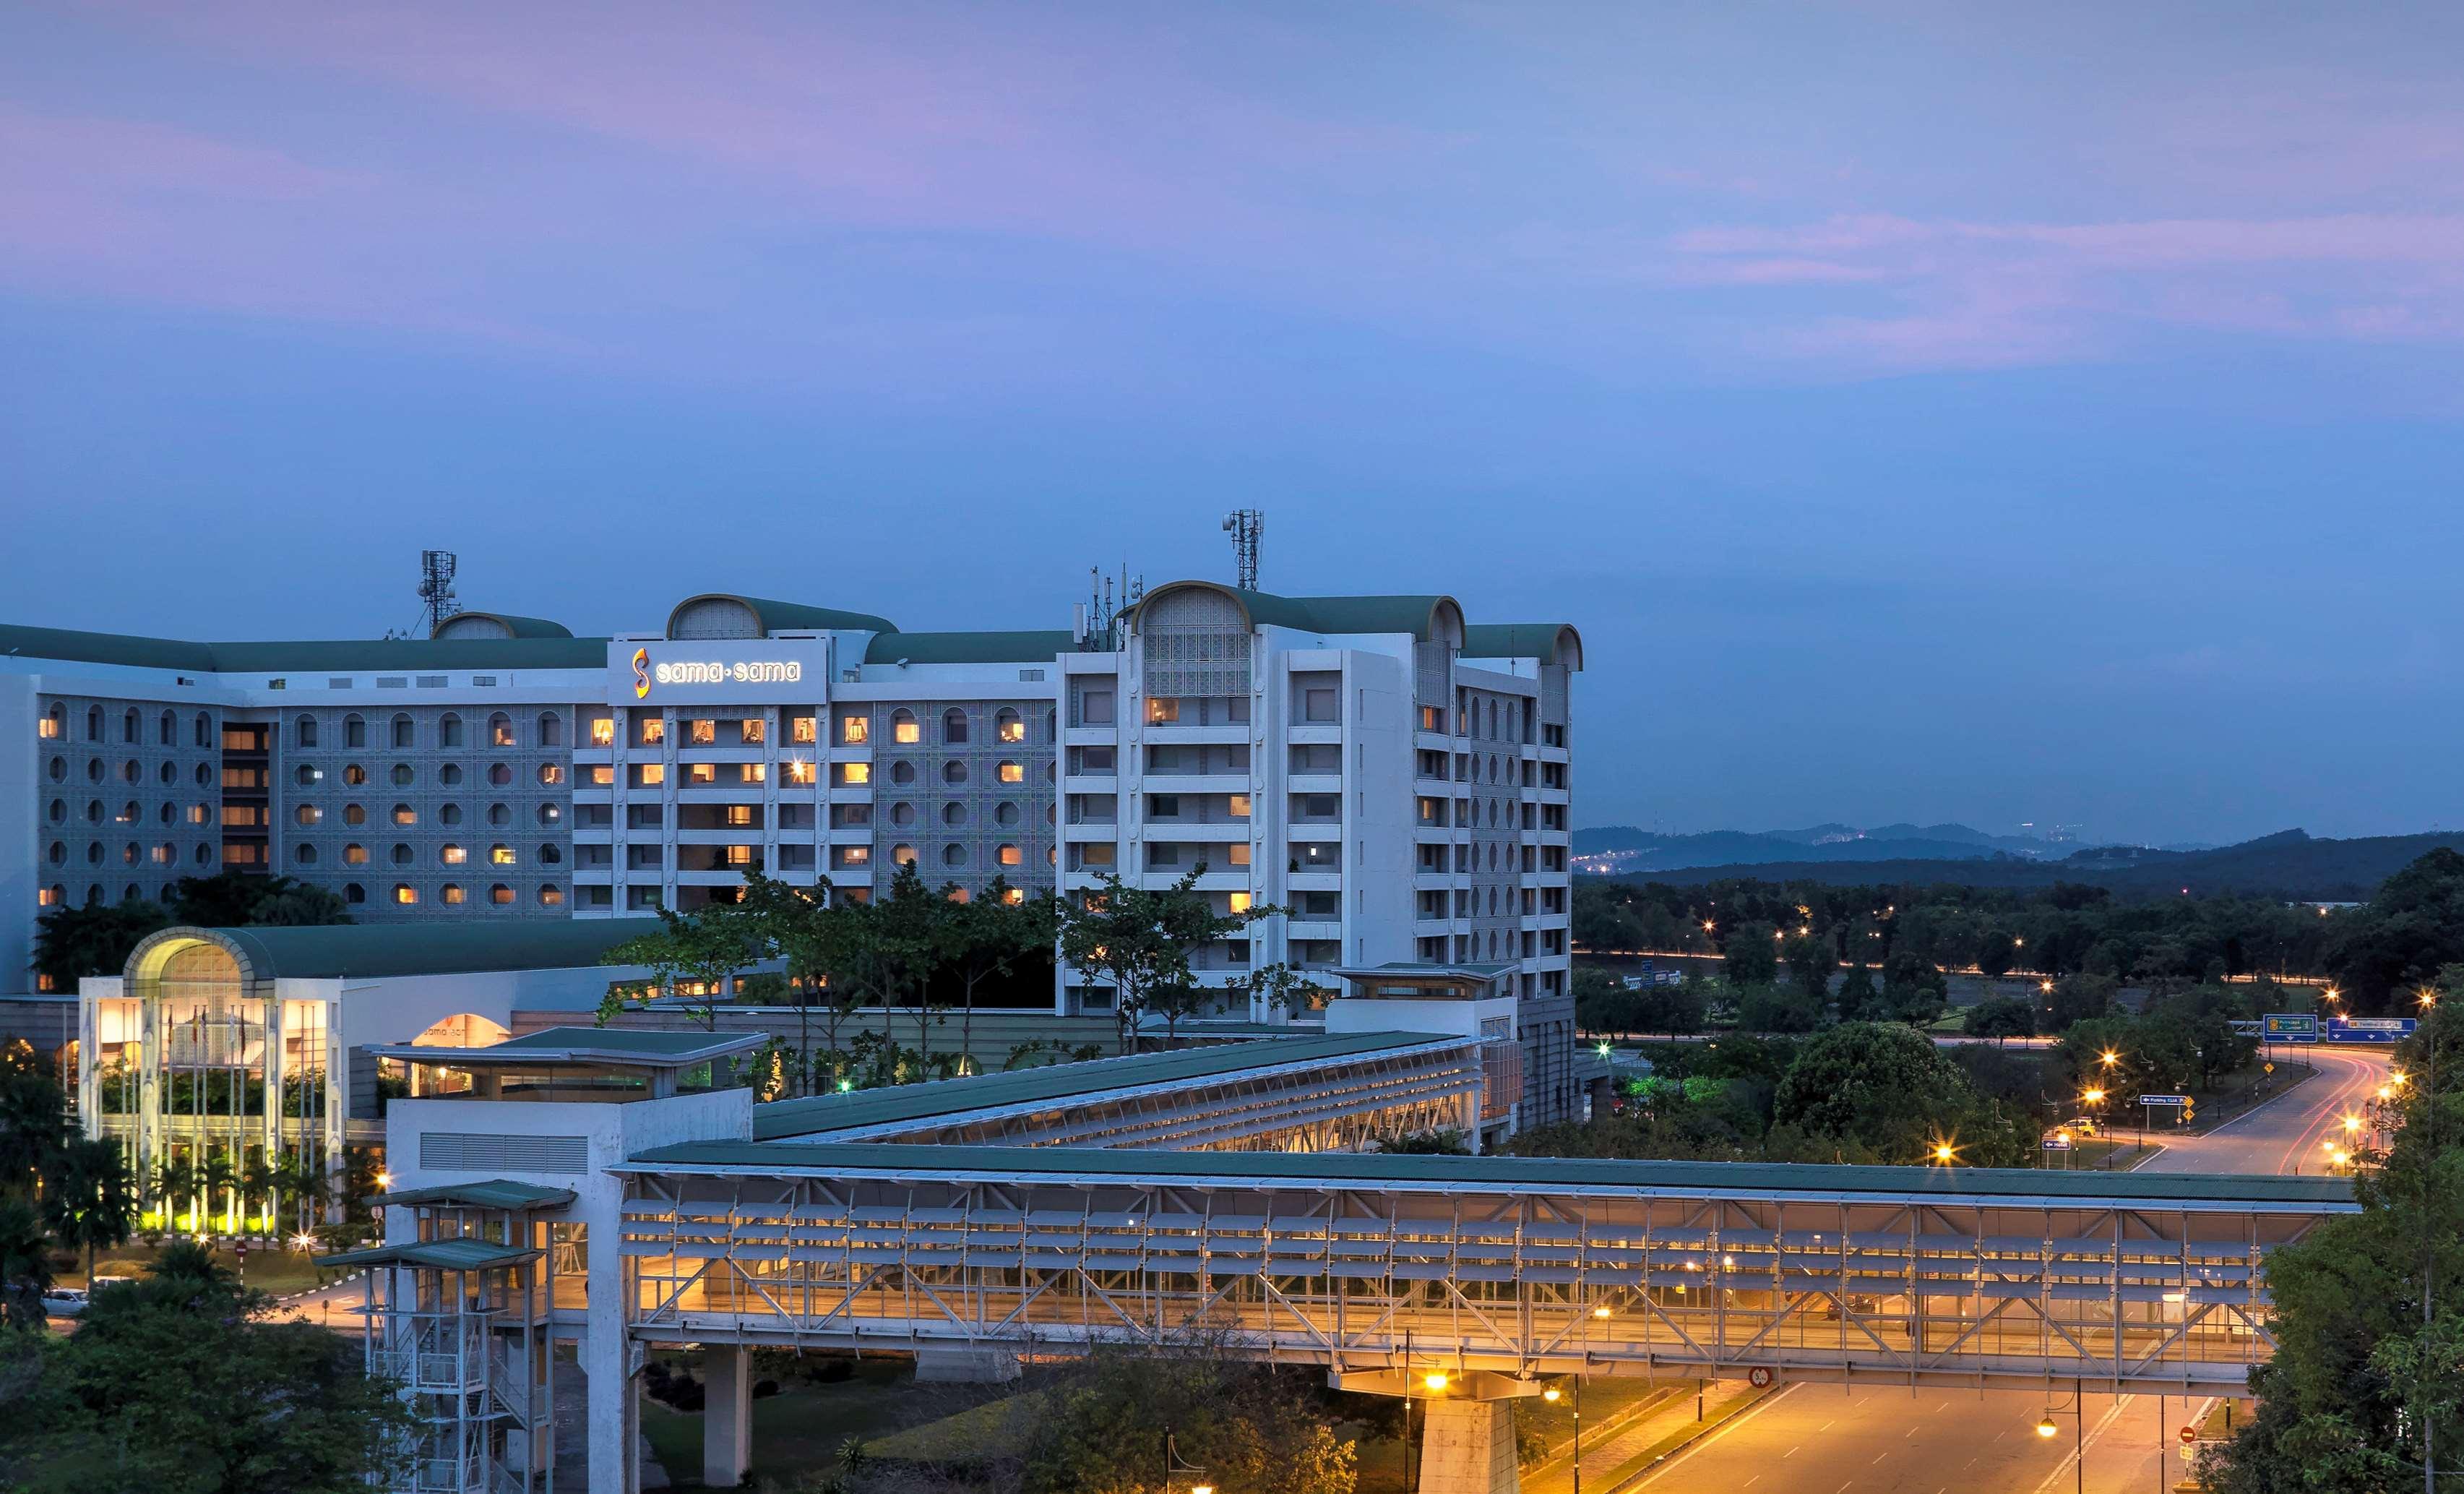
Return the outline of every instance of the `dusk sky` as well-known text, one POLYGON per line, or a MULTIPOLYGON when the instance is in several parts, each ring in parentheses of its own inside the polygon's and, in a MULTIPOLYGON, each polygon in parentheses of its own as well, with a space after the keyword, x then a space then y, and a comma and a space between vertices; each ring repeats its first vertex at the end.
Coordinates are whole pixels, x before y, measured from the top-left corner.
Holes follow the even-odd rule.
POLYGON ((0 21, 0 621, 208 638, 376 635, 412 622, 418 549, 458 550, 465 605, 551 615, 581 632, 654 629, 682 595, 719 589, 881 612, 909 629, 1065 626, 1091 565, 1228 579, 1225 509, 1263 506, 1268 591, 1450 592, 1474 621, 1565 619, 1582 630, 1576 823, 1755 830, 1837 820, 2082 821, 2097 839, 2226 840, 2290 827, 2352 836, 2464 825, 2459 479, 2464 458, 2464 10, 2431 6, 1286 4, 1282 5, 15 4, 0 21))

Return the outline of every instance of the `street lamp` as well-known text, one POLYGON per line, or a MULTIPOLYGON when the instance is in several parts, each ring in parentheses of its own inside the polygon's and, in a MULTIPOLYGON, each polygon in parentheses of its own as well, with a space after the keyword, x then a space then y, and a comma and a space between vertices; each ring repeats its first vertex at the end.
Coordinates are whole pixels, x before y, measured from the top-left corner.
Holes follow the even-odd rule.
POLYGON ((1931 1150, 1932 1161, 1938 1165, 1948 1166, 1954 1162, 1957 1148, 1949 1143, 1937 1141, 1931 1150))
POLYGON ((2075 1490, 2083 1494, 2083 1392, 2076 1381, 2073 1393, 2066 1404, 2048 1405, 2035 1431, 2040 1438, 2050 1439, 2058 1434, 2054 1417, 2057 1413, 2068 1410, 2075 1417, 2075 1490))
MULTIPOLYGON (((1178 1478, 1185 1475, 1203 1475, 1202 1467, 1186 1463, 1178 1456, 1173 1432, 1167 1429, 1165 1455, 1166 1464, 1164 1485, 1167 1490, 1173 1489, 1178 1478)), ((1190 1484, 1189 1494, 1214 1494, 1214 1486, 1201 1481, 1190 1484)))

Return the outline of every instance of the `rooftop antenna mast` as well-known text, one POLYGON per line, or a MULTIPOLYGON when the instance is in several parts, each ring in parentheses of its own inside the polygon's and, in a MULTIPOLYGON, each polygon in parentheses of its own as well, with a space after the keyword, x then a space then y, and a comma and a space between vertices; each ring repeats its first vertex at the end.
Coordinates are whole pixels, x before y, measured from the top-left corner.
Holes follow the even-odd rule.
POLYGON ((1221 525, 1223 531, 1233 536, 1236 563, 1236 587, 1246 591, 1256 591, 1259 584, 1259 556, 1264 525, 1263 510, 1243 508, 1226 515, 1221 525))
POLYGON ((433 637, 445 620, 456 612, 453 583, 459 560, 454 552, 428 548, 421 553, 422 576, 418 591, 423 608, 421 625, 423 636, 433 637))

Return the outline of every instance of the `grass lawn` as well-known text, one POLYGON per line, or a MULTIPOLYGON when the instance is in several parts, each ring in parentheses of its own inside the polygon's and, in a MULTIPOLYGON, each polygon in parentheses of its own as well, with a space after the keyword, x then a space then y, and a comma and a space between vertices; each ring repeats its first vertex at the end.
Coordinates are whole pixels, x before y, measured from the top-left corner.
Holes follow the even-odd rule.
MULTIPOLYGON (((243 1275, 246 1286, 279 1296, 311 1289, 338 1277, 341 1273, 320 1272, 314 1262, 318 1258, 288 1250, 252 1250, 247 1255, 243 1275)), ((137 1239, 125 1245, 97 1253, 96 1274, 103 1276, 143 1277, 160 1252, 137 1239)), ((56 1274, 60 1284, 81 1286, 87 1285, 81 1252, 74 1267, 56 1274)), ((216 1260, 226 1267, 239 1267, 240 1261, 229 1248, 217 1247, 216 1260)))
MULTIPOLYGON (((973 1387, 917 1387, 912 1362, 890 1359, 861 1361, 847 1380, 823 1384, 766 1369, 757 1357, 754 1378, 778 1378, 781 1393, 752 1401, 751 1468, 757 1477, 782 1478, 832 1466, 840 1445, 850 1436, 871 1443, 900 1430, 952 1414, 956 1399, 982 1394, 973 1387)), ((655 1400, 644 1398, 641 1426, 675 1487, 701 1488, 703 1420, 700 1414, 678 1412, 655 1400)), ((658 1355, 671 1366, 690 1366, 697 1378, 701 1372, 698 1353, 658 1355)))

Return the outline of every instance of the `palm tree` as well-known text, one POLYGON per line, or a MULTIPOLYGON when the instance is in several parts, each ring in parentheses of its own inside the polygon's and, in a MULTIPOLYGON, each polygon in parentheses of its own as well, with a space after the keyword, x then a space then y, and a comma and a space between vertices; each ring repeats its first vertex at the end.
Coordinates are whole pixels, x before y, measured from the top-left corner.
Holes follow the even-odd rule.
POLYGON ((171 1228, 181 1200, 186 1197, 193 1201, 199 1169, 187 1153, 175 1152, 157 1164, 152 1180, 154 1195, 165 1229, 171 1228))
POLYGON ((296 1152, 283 1164, 278 1188, 297 1204, 298 1227, 304 1231, 315 1224, 333 1195, 333 1186, 323 1167, 307 1151, 296 1152))
POLYGON ((228 1149, 218 1148, 209 1154, 198 1171, 196 1180, 198 1193, 206 1202, 207 1213, 210 1214, 216 1206, 226 1201, 239 1180, 239 1171, 228 1149))
POLYGON ((45 1220, 61 1243, 83 1250, 86 1280, 91 1286, 98 1247, 124 1244, 136 1225, 140 1209, 136 1180, 118 1143, 100 1139, 82 1139, 70 1143, 56 1159, 43 1203, 45 1220))
POLYGON ((244 1219, 257 1217, 256 1204, 261 1201, 264 1207, 264 1215, 270 1219, 275 1208, 276 1196, 287 1183, 289 1170, 277 1160, 257 1149, 253 1148, 240 1171, 241 1214, 244 1219))
POLYGON ((165 1245, 148 1270, 150 1275, 158 1280, 183 1282, 203 1285, 227 1283, 235 1280, 233 1272, 218 1263, 213 1246, 202 1240, 175 1239, 165 1245))

